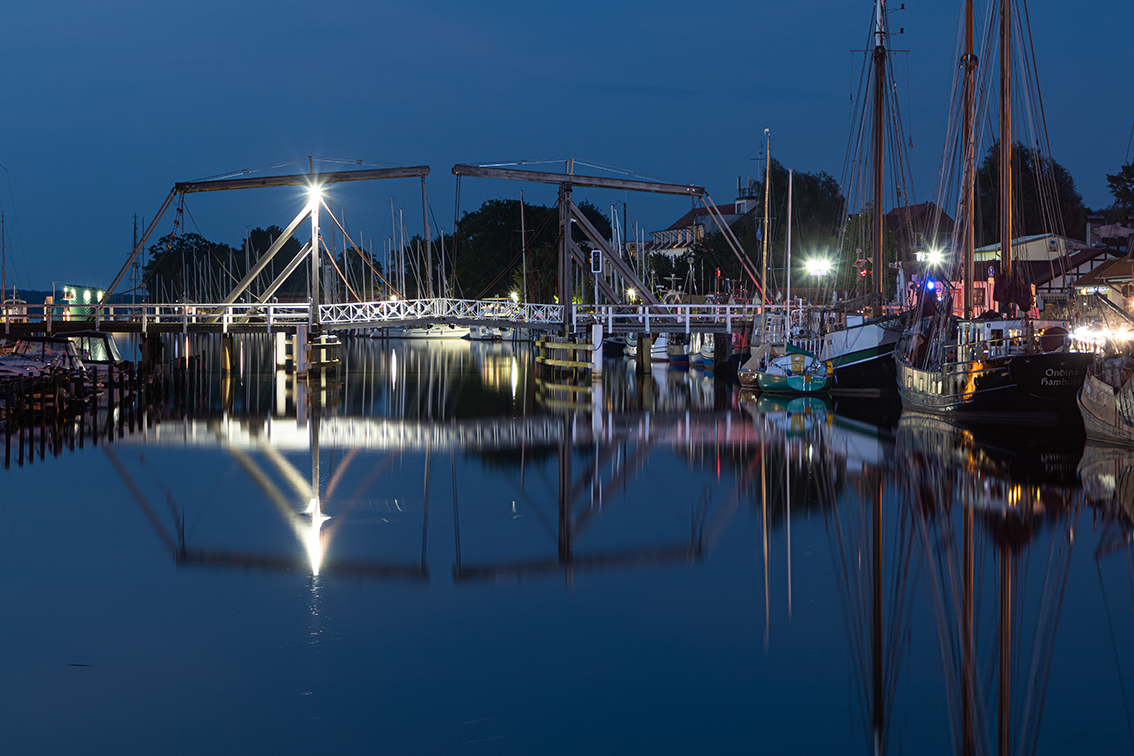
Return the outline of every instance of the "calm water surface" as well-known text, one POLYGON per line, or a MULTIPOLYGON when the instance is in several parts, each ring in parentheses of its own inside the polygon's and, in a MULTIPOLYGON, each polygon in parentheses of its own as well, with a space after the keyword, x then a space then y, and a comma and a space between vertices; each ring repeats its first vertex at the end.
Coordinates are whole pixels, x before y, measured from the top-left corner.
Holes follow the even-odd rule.
POLYGON ((874 404, 788 404, 749 396, 697 372, 656 369, 645 377, 609 361, 601 386, 559 390, 537 380, 527 345, 351 341, 341 382, 312 390, 272 368, 267 342, 241 344, 238 375, 221 379, 212 340, 194 341, 189 351, 209 354, 208 389, 188 407, 159 406, 106 434, 106 405, 53 453, 51 440, 21 462, 14 436, 0 478, 0 561, 5 609, 0 640, 0 752, 120 754, 367 753, 418 754, 741 753, 1134 753, 1134 584, 1131 577, 1131 455, 1087 445, 1073 432, 971 432, 874 404))

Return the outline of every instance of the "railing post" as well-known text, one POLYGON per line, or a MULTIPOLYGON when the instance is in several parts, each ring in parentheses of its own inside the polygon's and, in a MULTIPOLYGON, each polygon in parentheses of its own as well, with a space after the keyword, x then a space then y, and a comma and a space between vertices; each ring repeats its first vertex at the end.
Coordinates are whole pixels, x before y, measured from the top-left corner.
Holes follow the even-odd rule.
POLYGON ((182 316, 183 334, 187 334, 188 330, 188 305, 182 303, 182 316))
POLYGON ((94 314, 94 326, 96 331, 100 329, 100 306, 96 303, 93 308, 94 314))
POLYGON ((731 319, 732 311, 732 305, 726 305, 726 329, 728 333, 732 333, 731 319))

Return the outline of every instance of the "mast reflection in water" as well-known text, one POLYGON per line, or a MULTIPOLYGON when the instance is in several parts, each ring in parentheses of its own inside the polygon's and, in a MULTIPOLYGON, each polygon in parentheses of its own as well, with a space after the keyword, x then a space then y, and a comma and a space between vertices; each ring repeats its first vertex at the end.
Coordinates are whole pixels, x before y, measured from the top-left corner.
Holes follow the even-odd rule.
POLYGON ((535 371, 527 344, 425 343, 349 339, 338 373, 306 383, 276 366, 267 340, 237 339, 239 373, 222 376, 215 342, 203 337, 170 344, 167 352, 207 359, 206 384, 178 399, 99 406, 97 416, 21 430, 4 481, 6 513, 0 531, 12 616, 0 628, 5 648, 0 743, 5 752, 391 751, 521 753, 759 751, 777 752, 1064 753, 1087 730, 1094 751, 1132 750, 1127 686, 1131 654, 1131 455, 1069 438, 982 436, 884 405, 750 397, 696 370, 635 372, 631 364, 609 361, 601 382, 576 384, 535 371))

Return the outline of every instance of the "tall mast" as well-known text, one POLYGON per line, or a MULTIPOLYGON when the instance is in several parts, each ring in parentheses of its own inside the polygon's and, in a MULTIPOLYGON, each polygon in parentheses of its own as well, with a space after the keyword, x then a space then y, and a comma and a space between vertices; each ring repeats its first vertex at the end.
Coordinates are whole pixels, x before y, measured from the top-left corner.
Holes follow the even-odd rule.
POLYGON ((1012 273, 1011 245, 1012 237, 1012 167, 1011 94, 1011 33, 1012 17, 1011 0, 1002 0, 1000 20, 1000 149, 999 154, 1001 271, 1006 277, 1012 273))
POLYGON ((965 75, 963 96, 964 100, 964 119, 962 127, 962 136, 964 145, 963 192, 963 208, 962 247, 964 295, 964 318, 970 319, 974 316, 973 305, 974 250, 975 244, 974 228, 975 152, 974 104, 975 100, 975 72, 977 60, 973 52, 973 0, 966 0, 965 11, 965 53, 963 60, 965 75))
POLYGON ((520 206, 521 224, 521 235, 523 270, 523 289, 522 293, 524 298, 522 301, 529 302, 535 302, 534 298, 529 295, 528 284, 528 275, 527 262, 528 252, 526 232, 525 211, 525 204, 522 190, 521 189, 520 194, 521 208, 520 206))
POLYGON ((767 261, 767 256, 769 229, 768 227, 769 215, 770 173, 770 130, 765 128, 766 144, 766 163, 764 187, 765 191, 764 216, 762 245, 763 249, 762 258, 761 289, 761 343, 766 343, 766 333, 767 319, 766 315, 767 261))
POLYGON ((877 317, 882 314, 882 254, 884 217, 882 212, 883 178, 883 150, 886 69, 885 8, 885 0, 877 0, 876 5, 874 61, 874 93, 873 138, 874 242, 872 272, 873 279, 872 316, 877 317))
POLYGON ((786 306, 785 313, 787 317, 785 343, 790 342, 790 333, 791 329, 790 316, 791 282, 791 276, 792 272, 791 263, 791 238, 792 204, 793 170, 789 170, 789 178, 787 212, 786 260, 786 306))

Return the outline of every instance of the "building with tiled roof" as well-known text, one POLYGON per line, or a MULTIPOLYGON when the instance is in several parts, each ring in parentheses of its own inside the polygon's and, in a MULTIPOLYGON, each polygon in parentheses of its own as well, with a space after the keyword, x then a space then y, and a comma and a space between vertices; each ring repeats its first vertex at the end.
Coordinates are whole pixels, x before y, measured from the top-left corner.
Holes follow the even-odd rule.
MULTIPOLYGON (((651 232, 652 239, 647 248, 646 252, 663 254, 676 258, 686 254, 709 233, 721 232, 718 221, 705 207, 694 207, 664 230, 651 232)), ((756 209, 757 201, 753 198, 740 197, 734 203, 715 206, 716 211, 730 228, 735 222, 756 209)))

